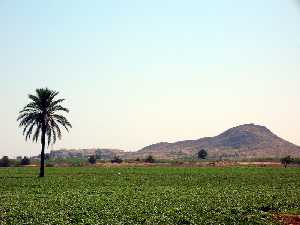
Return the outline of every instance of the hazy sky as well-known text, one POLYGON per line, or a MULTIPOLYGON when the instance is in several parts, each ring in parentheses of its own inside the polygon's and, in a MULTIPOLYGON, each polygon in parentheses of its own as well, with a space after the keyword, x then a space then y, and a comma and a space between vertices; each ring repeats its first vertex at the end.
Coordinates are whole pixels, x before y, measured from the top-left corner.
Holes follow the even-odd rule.
POLYGON ((74 127, 69 134, 65 133, 62 140, 52 147, 56 149, 63 148, 111 147, 129 150, 136 150, 149 144, 164 141, 171 142, 186 139, 195 139, 205 136, 214 136, 231 127, 246 123, 253 123, 265 125, 277 134, 288 140, 300 145, 300 8, 300 4, 295 0, 217 0, 213 1, 191 0, 127 0, 63 1, 59 0, 35 1, 0 0, 0 90, 1 112, 0 155, 35 155, 40 153, 40 144, 26 143, 16 121, 18 111, 28 102, 27 94, 33 93, 36 88, 45 87, 60 91, 60 96, 66 98, 65 106, 71 109, 69 117, 74 127))

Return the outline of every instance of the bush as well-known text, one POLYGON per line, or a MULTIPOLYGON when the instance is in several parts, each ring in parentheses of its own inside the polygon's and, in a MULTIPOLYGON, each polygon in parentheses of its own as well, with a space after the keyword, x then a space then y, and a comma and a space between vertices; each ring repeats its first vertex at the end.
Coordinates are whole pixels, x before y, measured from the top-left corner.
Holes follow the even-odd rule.
POLYGON ((88 162, 91 164, 96 164, 97 160, 95 156, 91 156, 88 158, 88 162))
POLYGON ((144 161, 144 162, 149 163, 154 163, 155 161, 155 160, 152 155, 149 155, 144 161))
POLYGON ((21 159, 20 164, 23 165, 30 165, 30 163, 31 163, 29 158, 25 156, 23 157, 25 158, 21 159))
POLYGON ((281 162, 284 166, 286 168, 288 165, 289 164, 293 162, 293 158, 292 160, 291 156, 287 156, 283 158, 282 157, 281 162))
POLYGON ((45 160, 50 160, 50 153, 46 153, 45 156, 45 160))
POLYGON ((111 161, 111 163, 122 163, 123 161, 119 156, 115 156, 111 161))
POLYGON ((3 156, 1 160, 0 161, 0 167, 8 167, 12 164, 11 163, 9 159, 8 156, 3 156))
POLYGON ((206 151, 203 149, 201 149, 198 153, 198 159, 206 159, 207 155, 208 155, 207 151, 206 151))

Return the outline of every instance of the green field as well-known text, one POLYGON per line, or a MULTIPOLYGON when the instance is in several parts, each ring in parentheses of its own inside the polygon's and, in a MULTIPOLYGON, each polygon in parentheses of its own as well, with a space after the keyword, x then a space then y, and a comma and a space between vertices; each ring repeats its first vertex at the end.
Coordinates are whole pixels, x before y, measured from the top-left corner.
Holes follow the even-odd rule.
POLYGON ((279 168, 130 168, 47 168, 45 179, 37 178, 38 170, 33 168, 9 168, 0 170, 0 192, 1 196, 0 207, 0 224, 106 224, 110 225, 119 224, 162 224, 166 225, 189 224, 277 224, 273 219, 272 214, 280 212, 300 212, 300 168, 283 169, 279 168))

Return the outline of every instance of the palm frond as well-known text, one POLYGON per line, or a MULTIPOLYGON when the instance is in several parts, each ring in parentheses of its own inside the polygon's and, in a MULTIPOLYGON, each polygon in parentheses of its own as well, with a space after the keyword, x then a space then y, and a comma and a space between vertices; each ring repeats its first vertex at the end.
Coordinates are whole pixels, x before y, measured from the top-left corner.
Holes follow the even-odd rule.
POLYGON ((35 132, 33 136, 33 142, 37 142, 39 138, 39 135, 41 131, 42 127, 41 128, 41 123, 39 123, 39 125, 37 127, 35 132))
POLYGON ((53 107, 66 100, 64 99, 60 99, 53 101, 50 105, 50 107, 53 107))
POLYGON ((62 134, 60 128, 57 123, 53 120, 52 121, 51 125, 53 129, 53 131, 54 129, 56 134, 57 132, 57 136, 60 140, 62 136, 62 134))
POLYGON ((70 110, 66 108, 61 106, 62 105, 56 105, 52 107, 49 109, 53 112, 58 111, 63 111, 68 113, 69 111, 70 110))
POLYGON ((26 135, 25 140, 30 139, 33 129, 36 124, 36 122, 33 122, 30 126, 27 132, 26 131, 26 135))
POLYGON ((50 128, 48 128, 47 131, 48 145, 48 147, 51 143, 52 139, 52 129, 50 128))

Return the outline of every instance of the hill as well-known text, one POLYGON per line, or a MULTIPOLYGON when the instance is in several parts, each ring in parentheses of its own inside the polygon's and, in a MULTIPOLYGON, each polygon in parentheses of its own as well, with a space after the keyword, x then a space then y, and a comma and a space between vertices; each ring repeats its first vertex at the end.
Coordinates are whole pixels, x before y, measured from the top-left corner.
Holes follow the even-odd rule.
POLYGON ((215 158, 219 159, 224 158, 279 158, 288 155, 295 157, 300 157, 300 147, 293 144, 279 137, 273 133, 266 127, 253 124, 246 124, 232 128, 215 137, 208 137, 195 140, 189 140, 172 143, 163 142, 148 146, 136 152, 136 156, 143 157, 150 154, 157 158, 165 159, 186 158, 195 157, 200 149, 205 149, 211 158, 215 158))

